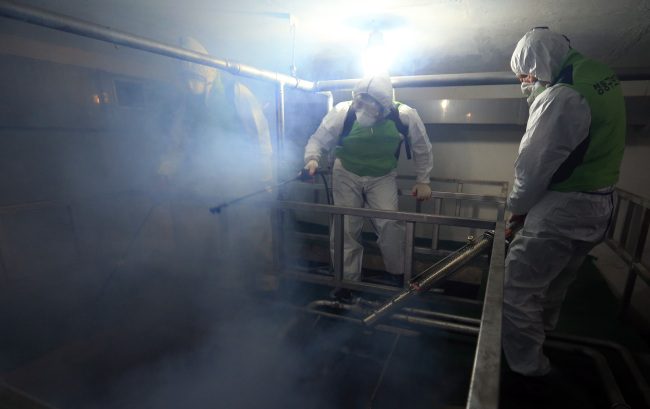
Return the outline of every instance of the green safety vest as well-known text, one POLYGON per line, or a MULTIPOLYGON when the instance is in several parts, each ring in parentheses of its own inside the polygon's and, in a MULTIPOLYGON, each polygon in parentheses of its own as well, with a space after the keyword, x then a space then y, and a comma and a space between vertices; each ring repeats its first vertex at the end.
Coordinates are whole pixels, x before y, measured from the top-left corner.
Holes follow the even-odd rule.
POLYGON ((599 62, 585 57, 571 49, 560 66, 556 81, 550 86, 566 86, 578 91, 588 102, 591 113, 591 121, 588 135, 557 170, 552 179, 549 190, 565 192, 590 191, 614 185, 618 180, 625 145, 626 121, 624 100, 619 80, 612 70, 599 62))
POLYGON ((336 147, 336 155, 345 169, 359 176, 379 177, 387 174, 397 166, 398 160, 396 154, 402 142, 395 122, 387 118, 383 118, 371 127, 362 127, 355 121, 348 135, 341 139, 341 144, 336 147))

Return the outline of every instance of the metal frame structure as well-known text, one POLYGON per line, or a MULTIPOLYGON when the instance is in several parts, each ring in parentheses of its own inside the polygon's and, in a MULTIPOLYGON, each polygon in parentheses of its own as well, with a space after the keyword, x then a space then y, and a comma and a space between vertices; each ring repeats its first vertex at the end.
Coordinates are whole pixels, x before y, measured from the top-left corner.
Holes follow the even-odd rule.
POLYGON ((623 320, 627 313, 636 282, 638 276, 650 286, 650 265, 648 260, 644 260, 646 243, 650 226, 650 200, 617 188, 618 201, 612 218, 612 222, 608 231, 605 242, 628 266, 628 274, 622 298, 620 316, 623 320), (620 212, 624 209, 624 215, 620 212))
MULTIPOLYGON (((266 204, 279 210, 279 218, 276 230, 281 231, 283 212, 290 211, 305 211, 325 213, 332 215, 333 223, 342 226, 345 215, 400 220, 406 222, 407 246, 407 253, 412 255, 414 250, 413 241, 407 238, 413 236, 415 223, 425 223, 450 226, 471 227, 495 231, 495 237, 504 237, 503 241, 495 239, 492 247, 486 292, 483 302, 475 303, 482 310, 470 390, 468 394, 467 409, 497 409, 499 400, 499 376, 501 361, 501 335, 505 242, 505 223, 502 219, 493 221, 417 213, 399 212, 282 201, 277 201, 266 204)), ((321 276, 303 272, 292 271, 282 264, 282 246, 279 247, 280 255, 279 272, 283 277, 388 295, 401 289, 377 284, 344 280, 342 255, 343 243, 343 229, 339 228, 334 239, 336 248, 334 260, 334 277, 321 276)), ((501 217, 505 204, 505 197, 488 199, 499 203, 501 217)), ((410 268, 405 271, 405 282, 410 278, 410 268)), ((454 198, 454 194, 445 194, 441 196, 454 198)), ((406 264, 411 265, 411 257, 407 257, 406 264)), ((467 198, 461 194, 458 199, 467 198)), ((284 238, 278 237, 281 244, 284 238)))
MULTIPOLYGON (((504 218, 492 220, 471 219, 459 217, 405 212, 399 212, 361 208, 357 208, 285 201, 280 201, 266 204, 281 210, 277 228, 279 232, 285 216, 282 212, 289 210, 322 213, 332 215, 333 224, 343 225, 343 216, 347 215, 352 216, 398 220, 404 221, 406 225, 407 244, 406 253, 411 255, 416 252, 427 254, 431 253, 430 249, 421 247, 415 247, 413 239, 415 228, 415 223, 420 223, 484 229, 485 230, 494 230, 496 223, 504 218)), ((291 274, 293 277, 323 284, 354 289, 367 289, 371 291, 385 289, 386 286, 348 281, 343 279, 343 263, 342 258, 343 234, 342 230, 338 230, 338 235, 334 239, 337 249, 333 266, 334 273, 333 277, 321 276, 314 276, 313 274, 296 272, 291 274)), ((411 278, 412 257, 407 257, 405 263, 405 282, 411 278)), ((498 214, 502 215, 505 204, 505 197, 487 197, 486 201, 494 201, 498 203, 501 209, 498 214)), ((277 256, 279 260, 279 271, 284 271, 286 267, 282 248, 278 248, 277 256)), ((440 192, 444 196, 453 197, 445 192, 440 192)), ((324 240, 329 240, 329 236, 320 236, 324 240)), ((279 242, 283 243, 284 239, 280 238, 279 242)), ((385 291, 378 291, 385 294, 385 291)))
MULTIPOLYGON (((437 178, 430 178, 433 183, 449 183, 456 186, 457 192, 432 191, 431 196, 434 208, 432 213, 427 213, 426 216, 441 216, 441 220, 452 220, 451 224, 447 222, 442 223, 430 218, 407 221, 406 226, 407 233, 406 244, 406 254, 411 255, 405 259, 405 282, 411 278, 413 263, 412 254, 421 254, 439 256, 448 255, 451 251, 439 249, 440 225, 486 229, 494 229, 490 222, 504 220, 506 196, 508 186, 507 182, 437 178), (494 218, 487 220, 461 218, 461 212, 462 202, 483 203, 495 206, 494 218), (415 246, 415 222, 421 222, 432 225, 431 238, 431 243, 429 247, 415 246), (483 195, 462 193, 463 186, 469 184, 484 186, 495 186, 501 189, 500 195, 483 195), (453 216, 445 216, 441 215, 443 199, 456 202, 453 216)), ((328 278, 312 278, 307 280, 338 286, 346 287, 337 273, 334 277, 334 281, 328 278)), ((297 233, 298 237, 329 242, 329 235, 318 235, 311 233, 297 233)), ((317 184, 310 184, 305 186, 306 189, 313 189, 316 202, 323 185, 317 184)), ((412 198, 411 190, 399 189, 398 196, 412 198)), ((396 212, 374 210, 386 218, 391 219, 390 215, 396 212)), ((422 202, 416 202, 415 214, 422 215, 422 202)), ((362 241, 365 246, 377 246, 374 241, 362 241)), ((325 213, 333 214, 327 211, 307 209, 297 209, 325 213)), ((398 179, 414 180, 414 177, 398 176, 398 179)), ((296 278, 301 277, 310 277, 299 274, 296 278)), ((338 223, 336 216, 332 222, 338 223)), ((363 212, 371 209, 358 209, 363 212)), ((278 253, 278 257, 282 258, 282 253, 278 253)), ((337 265, 332 266, 337 271, 337 265)), ((313 209, 321 209, 319 206, 313 209)))
MULTIPOLYGON (((431 183, 435 185, 450 185, 449 191, 433 190, 430 197, 434 208, 428 214, 441 215, 442 211, 443 200, 454 201, 455 205, 453 216, 461 218, 461 209, 463 209, 463 203, 484 204, 494 206, 496 211, 494 220, 503 220, 505 216, 505 198, 508 192, 508 182, 471 179, 461 179, 430 177, 431 183), (496 194, 479 194, 465 193, 464 189, 469 186, 478 187, 493 187, 500 192, 496 194)), ((439 249, 440 229, 439 224, 433 224, 430 239, 432 244, 428 247, 412 247, 415 254, 446 255, 449 251, 439 249)), ((319 203, 319 196, 326 187, 321 184, 302 184, 301 188, 312 190, 314 203, 319 203)), ((398 188, 398 196, 412 198, 412 190, 398 188)), ((397 181, 403 180, 414 181, 416 177, 412 176, 397 175, 397 181)), ((422 213, 423 201, 416 201, 415 213, 422 213)), ((374 246, 373 242, 364 242, 364 245, 374 246)), ((308 237, 313 238, 313 235, 302 235, 308 237)), ((328 187, 332 185, 330 181, 328 187)), ((326 195, 330 193, 326 191, 326 195)))

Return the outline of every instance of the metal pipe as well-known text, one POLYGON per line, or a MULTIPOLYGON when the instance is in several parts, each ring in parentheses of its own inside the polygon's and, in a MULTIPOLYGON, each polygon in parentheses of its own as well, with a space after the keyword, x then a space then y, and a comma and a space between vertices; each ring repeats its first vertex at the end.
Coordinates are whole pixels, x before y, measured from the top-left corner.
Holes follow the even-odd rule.
POLYGON ((406 222, 405 239, 405 247, 404 268, 403 283, 407 283, 411 281, 412 277, 413 269, 413 259, 415 239, 415 223, 411 222, 406 222))
POLYGON ((477 327, 480 325, 480 319, 461 316, 456 315, 437 312, 429 310, 418 309, 412 308, 403 308, 403 311, 412 315, 421 315, 433 317, 445 320, 445 321, 461 323, 469 325, 473 325, 477 327))
POLYGON ((380 320, 406 304, 417 295, 425 292, 432 288, 436 284, 445 280, 474 258, 490 248, 494 237, 492 233, 485 233, 476 241, 439 262, 413 279, 410 287, 394 297, 362 321, 368 326, 373 326, 380 320), (427 272, 435 267, 431 274, 427 272))
MULTIPOLYGON (((426 75, 402 77, 390 77, 394 88, 423 87, 458 86, 489 85, 519 84, 519 81, 513 73, 509 72, 496 72, 494 73, 478 73, 426 75)), ((315 84, 317 91, 351 90, 360 79, 348 79, 346 80, 319 81, 315 84)))
POLYGON ((334 214, 332 217, 332 226, 331 228, 334 234, 334 255, 333 259, 334 277, 337 282, 341 282, 343 278, 344 260, 343 256, 344 246, 343 229, 344 231, 344 216, 341 214, 334 214))
MULTIPOLYGON (((580 344, 594 342, 598 344, 598 340, 592 340, 569 336, 563 336, 556 334, 555 339, 564 339, 575 343, 547 340, 544 345, 554 349, 558 349, 567 352, 578 352, 590 358, 596 365, 601 382, 605 387, 605 391, 611 404, 610 408, 629 409, 630 407, 626 403, 614 376, 604 356, 594 349, 580 344)), ((479 329, 475 324, 476 320, 468 319, 469 325, 456 324, 445 321, 440 321, 400 314, 394 314, 390 317, 394 320, 462 334, 469 335, 478 335, 479 329)), ((644 385, 637 383, 638 388, 644 388, 644 385)), ((606 341, 603 346, 609 346, 606 341)), ((421 310, 413 310, 415 311, 422 312, 421 310)), ((637 367, 633 363, 632 367, 637 367)))
MULTIPOLYGON (((499 378, 501 363, 503 286, 505 270, 505 241, 509 239, 505 229, 505 222, 501 221, 496 224, 494 233, 495 237, 505 237, 506 240, 493 240, 489 269, 483 302, 479 331, 469 391, 467 398, 467 409, 489 409, 498 408, 499 398, 499 378)), ((513 232, 516 226, 511 224, 508 231, 513 232)))
POLYGON ((467 263, 477 256, 490 248, 494 238, 493 234, 485 233, 478 239, 475 242, 471 243, 455 257, 449 257, 441 261, 442 265, 437 266, 436 271, 432 274, 424 275, 421 280, 416 280, 414 283, 419 291, 426 291, 431 288, 436 283, 446 279, 467 263))
MULTIPOLYGON (((288 304, 275 302, 268 302, 271 304, 281 307, 317 315, 347 322, 347 323, 363 327, 363 323, 360 319, 322 311, 310 308, 296 306, 288 304)), ((412 330, 385 325, 377 325, 375 329, 398 334, 415 337, 421 335, 417 332, 412 330)), ((341 303, 337 301, 321 300, 314 305, 325 307, 328 307, 337 309, 352 310, 359 307, 353 305, 341 303)))
POLYGON ((590 338, 561 333, 549 332, 545 335, 547 339, 556 340, 578 344, 587 345, 594 347, 607 348, 617 351, 631 375, 637 388, 643 397, 648 408, 650 408, 650 386, 641 372, 636 363, 633 356, 627 348, 613 341, 590 338))
POLYGON ((598 369, 598 373, 605 388, 605 392, 611 405, 609 406, 611 409, 624 408, 630 409, 630 406, 626 404, 622 394, 614 376, 604 356, 592 348, 560 341, 547 340, 544 345, 553 349, 558 349, 570 353, 578 352, 592 359, 598 369))
POLYGON ((318 92, 318 94, 325 95, 327 99, 327 110, 328 112, 332 110, 334 105, 334 98, 332 92, 328 91, 324 91, 322 92, 318 92))
MULTIPOLYGON (((125 32, 67 16, 40 8, 28 6, 9 0, 2 0, 0 4, 0 16, 9 18, 103 41, 157 54, 210 66, 228 71, 236 75, 279 83, 304 91, 314 92, 352 89, 359 79, 355 79, 313 82, 231 61, 211 57, 207 55, 190 51, 183 48, 169 45, 125 32)), ((510 72, 492 72, 490 73, 473 73, 426 75, 391 78, 394 88, 487 85, 519 84, 517 78, 510 72)), ((650 68, 622 68, 615 70, 621 81, 650 80, 650 68)))
POLYGON ((401 314, 392 314, 391 319, 411 324, 414 324, 447 331, 461 334, 477 336, 479 332, 479 328, 474 326, 435 320, 401 314))
MULTIPOLYGON (((466 335, 478 335, 480 329, 476 326, 462 324, 439 320, 412 316, 404 314, 393 314, 390 318, 396 321, 423 326, 466 335)), ((321 315, 321 311, 317 311, 316 308, 330 308, 340 310, 344 310, 350 312, 363 313, 365 309, 355 304, 348 304, 337 301, 321 300, 317 300, 308 304, 304 309, 321 315)), ((345 317, 348 322, 361 324, 361 321, 355 318, 345 317)), ((331 317, 341 317, 334 314, 323 313, 323 315, 331 317)))
MULTIPOLYGON (((438 250, 439 238, 440 227, 438 224, 434 224, 432 230, 432 235, 431 250, 438 250)), ((440 215, 442 203, 442 199, 437 196, 434 200, 434 215, 440 215)))
MULTIPOLYGON (((472 86, 485 85, 500 85, 519 84, 519 81, 512 72, 505 72, 475 73, 450 74, 425 75, 401 77, 391 77, 393 88, 426 87, 472 86)), ((650 80, 650 68, 623 68, 614 70, 621 81, 650 80)), ((351 90, 360 79, 348 79, 344 80, 319 81, 314 85, 318 91, 351 90)))
MULTIPOLYGON (((637 368, 632 359, 625 352, 625 348, 613 342, 556 333, 548 333, 545 345, 553 349, 558 349, 567 352, 578 352, 590 358, 595 364, 601 381, 605 387, 605 391, 611 404, 609 408, 616 409, 630 408, 626 403, 614 376, 604 356, 594 349, 584 346, 589 344, 611 348, 618 350, 623 354, 625 363, 629 366, 630 359, 632 363, 631 367, 637 368), (556 341, 560 339, 567 342, 556 341)), ((403 314, 392 314, 391 319, 411 324, 467 335, 475 336, 479 334, 479 327, 475 324, 478 320, 467 318, 467 325, 419 317, 415 317, 403 314)), ((361 324, 358 319, 326 313, 313 309, 325 307, 356 312, 364 311, 359 306, 341 303, 337 301, 319 300, 310 303, 306 308, 292 307, 297 309, 338 319, 342 319, 350 323, 361 324)), ((642 394, 648 386, 637 382, 637 386, 641 389, 642 394)), ((381 324, 382 329, 396 332, 394 328, 381 324)), ((409 310, 409 312, 423 313, 423 310, 409 310)), ((447 314, 433 313, 442 317, 447 314)), ((463 317, 451 317, 456 319, 463 317)))
POLYGON ((99 40, 161 55, 197 63, 225 70, 236 75, 278 83, 282 83, 293 88, 312 92, 316 90, 314 83, 278 73, 264 70, 236 62, 214 58, 208 55, 191 51, 180 47, 173 46, 121 31, 39 8, 28 6, 9 0, 0 1, 0 16, 5 17, 99 40))
POLYGON ((423 213, 398 212, 394 211, 347 207, 322 204, 307 203, 288 201, 276 201, 263 203, 267 207, 289 210, 327 213, 337 215, 341 215, 358 216, 372 218, 383 218, 402 221, 433 224, 448 225, 459 227, 465 227, 481 229, 490 229, 495 227, 495 221, 479 219, 459 218, 457 217, 438 215, 439 216, 423 213))
MULTIPOLYGON (((405 314, 393 314, 390 318, 396 321, 428 327, 461 334, 477 336, 479 332, 479 327, 473 323, 464 324, 413 316, 405 314)), ((338 310, 344 310, 350 312, 363 313, 365 309, 355 304, 348 304, 337 301, 321 300, 317 300, 308 304, 304 309, 319 314, 322 313, 315 308, 330 308, 338 310)), ((440 314, 440 316, 461 322, 463 317, 446 314, 440 314)), ((346 317, 347 322, 362 323, 357 319, 346 317)), ((331 317, 340 317, 336 315, 324 313, 324 315, 331 317)), ((421 309, 416 311, 422 312, 421 309)))

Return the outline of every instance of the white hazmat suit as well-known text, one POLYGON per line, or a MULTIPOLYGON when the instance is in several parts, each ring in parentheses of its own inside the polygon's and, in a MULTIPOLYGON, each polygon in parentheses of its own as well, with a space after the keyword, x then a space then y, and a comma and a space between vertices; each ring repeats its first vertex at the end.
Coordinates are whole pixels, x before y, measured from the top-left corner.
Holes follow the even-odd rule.
MULTIPOLYGON (((254 276, 247 271, 267 271, 273 262, 270 210, 245 203, 230 207, 217 217, 206 211, 206 200, 219 204, 259 190, 272 180, 272 148, 268 123, 259 101, 248 88, 225 72, 220 72, 215 68, 182 60, 179 67, 190 93, 176 114, 172 128, 170 149, 163 157, 157 173, 168 181, 175 197, 172 206, 175 242, 184 267, 213 272, 219 264, 220 277, 229 285, 244 282, 238 269, 246 270, 246 276, 254 276)), ((196 40, 190 37, 181 37, 179 45, 192 51, 208 54, 205 48, 196 40)))
MULTIPOLYGON (((553 188, 558 171, 571 155, 582 147, 596 145, 594 116, 600 102, 587 91, 591 85, 580 89, 580 77, 586 72, 609 70, 592 60, 586 59, 571 49, 567 38, 546 29, 533 29, 521 39, 512 55, 511 66, 514 73, 529 76, 551 84, 532 101, 526 131, 522 139, 515 165, 515 182, 508 198, 508 209, 515 215, 526 215, 524 228, 511 243, 507 257, 504 287, 503 336, 504 353, 510 367, 515 372, 530 376, 542 376, 550 372, 550 364, 542 349, 546 331, 555 328, 566 292, 588 252, 603 239, 609 225, 615 200, 612 179, 601 178, 604 182, 590 180, 591 187, 577 190, 569 188, 557 190, 553 188), (593 98, 591 108, 587 98, 593 98), (565 86, 566 81, 572 81, 570 86, 565 86), (587 68, 579 70, 580 64, 587 68), (567 72, 573 76, 563 77, 567 72)), ((619 142, 615 150, 599 159, 615 168, 617 180, 624 141, 620 142, 621 124, 624 139, 624 113, 617 112, 601 120, 612 125, 610 135, 604 134, 600 140, 618 138, 619 142)), ((622 107, 622 94, 611 99, 618 108, 622 107)), ((592 159, 594 155, 585 154, 584 163, 592 159)))
MULTIPOLYGON (((358 167, 354 169, 357 173, 345 168, 341 158, 336 158, 333 169, 333 190, 334 204, 338 206, 357 207, 394 211, 398 210, 398 191, 396 181, 396 172, 393 168, 383 175, 369 175, 358 167)), ((428 186, 430 173, 433 166, 432 148, 422 122, 416 110, 402 104, 399 108, 399 119, 408 129, 407 135, 398 134, 401 139, 408 138, 418 184, 419 195, 423 190, 428 198, 431 192, 428 186)), ((306 164, 312 163, 336 146, 342 133, 346 117, 353 101, 346 101, 338 104, 325 116, 316 132, 311 136, 306 147, 304 158, 306 164)), ((396 275, 403 275, 405 258, 405 224, 401 221, 372 219, 378 235, 378 244, 381 250, 387 272, 396 275)), ((363 225, 363 218, 347 216, 344 219, 344 278, 350 280, 359 280, 362 268, 363 247, 358 241, 363 225)), ((368 94, 381 105, 382 115, 386 115, 396 106, 393 100, 393 90, 390 77, 385 73, 362 79, 355 87, 354 95, 368 94)), ((333 256, 333 242, 336 232, 333 230, 331 237, 332 258, 333 256)), ((361 118, 367 114, 357 111, 357 118, 361 118)), ((367 149, 374 149, 371 141, 367 149)), ((362 127, 357 120, 354 126, 362 127)))

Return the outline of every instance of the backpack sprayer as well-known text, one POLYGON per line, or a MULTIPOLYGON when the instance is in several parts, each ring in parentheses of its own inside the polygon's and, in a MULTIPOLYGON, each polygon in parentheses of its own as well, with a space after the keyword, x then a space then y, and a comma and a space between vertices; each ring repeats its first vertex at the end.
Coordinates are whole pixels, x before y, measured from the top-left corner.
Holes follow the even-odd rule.
MULTIPOLYGON (((427 269, 409 281, 409 288, 403 291, 394 297, 363 320, 364 324, 369 327, 373 326, 380 320, 391 314, 396 310, 402 307, 417 295, 425 293, 435 285, 449 277, 470 261, 491 248, 494 238, 494 231, 486 231, 483 235, 478 238, 471 241, 463 247, 427 269)), ((519 230, 523 227, 523 220, 517 220, 510 224, 506 230, 506 241, 511 241, 519 230)))

